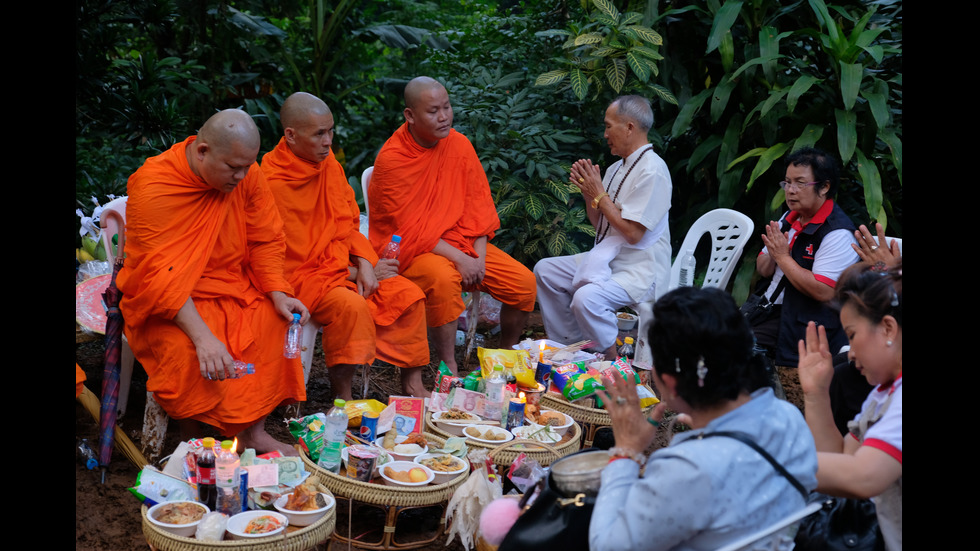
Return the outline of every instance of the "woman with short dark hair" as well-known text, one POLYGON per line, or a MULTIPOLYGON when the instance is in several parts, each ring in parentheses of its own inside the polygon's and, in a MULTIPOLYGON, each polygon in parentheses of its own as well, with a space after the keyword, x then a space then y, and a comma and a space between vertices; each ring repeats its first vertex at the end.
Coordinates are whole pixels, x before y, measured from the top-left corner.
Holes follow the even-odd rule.
POLYGON ((642 414, 635 388, 621 378, 605 379, 606 392, 600 392, 610 416, 616 443, 609 465, 603 470, 602 483, 590 525, 591 549, 715 549, 774 523, 806 506, 805 494, 816 486, 816 455, 813 440, 798 409, 776 398, 767 386, 763 360, 753 352, 753 334, 730 295, 718 289, 681 287, 663 296, 654 306, 654 319, 649 334, 654 362, 653 376, 662 398, 649 419, 642 414), (678 434, 667 448, 656 450, 647 460, 641 454, 653 441, 665 408, 683 414, 692 431, 678 434), (790 476, 784 475, 752 445, 762 447, 790 476))

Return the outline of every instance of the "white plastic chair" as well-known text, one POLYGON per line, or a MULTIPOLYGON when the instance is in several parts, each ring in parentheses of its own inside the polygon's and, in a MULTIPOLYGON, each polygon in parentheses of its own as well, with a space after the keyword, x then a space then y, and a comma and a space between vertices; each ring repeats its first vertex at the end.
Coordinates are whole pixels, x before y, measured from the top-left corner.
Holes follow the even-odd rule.
POLYGON ((790 515, 772 525, 725 546, 717 551, 790 551, 796 546, 794 542, 799 524, 803 519, 817 511, 822 507, 822 503, 817 501, 790 515))
MULTIPOLYGON (((370 181, 372 177, 374 168, 373 165, 365 169, 362 173, 361 179, 362 193, 365 210, 364 214, 369 217, 369 212, 368 193, 370 181)), ((361 231, 367 237, 367 225, 362 225, 361 231)))
POLYGON ((696 266, 693 261, 693 255, 704 233, 709 233, 711 238, 711 253, 705 278, 702 287, 716 287, 724 289, 735 270, 745 245, 752 235, 754 224, 750 218, 740 212, 729 209, 719 208, 706 213, 696 220, 687 233, 676 258, 671 267, 669 282, 665 290, 658 289, 654 300, 636 305, 639 321, 635 352, 634 365, 649 370, 652 366, 652 356, 646 336, 653 318, 652 308, 655 300, 667 292, 681 285, 681 270, 687 268, 685 285, 692 285, 696 266))
POLYGON ((697 245, 704 233, 709 233, 711 238, 711 252, 703 287, 713 287, 724 288, 734 272, 745 245, 751 236, 755 225, 749 217, 735 210, 719 208, 702 215, 690 228, 672 265, 667 291, 671 290, 682 285, 681 281, 682 271, 690 271, 686 285, 692 285, 696 265, 684 266, 688 259, 692 259, 697 245))

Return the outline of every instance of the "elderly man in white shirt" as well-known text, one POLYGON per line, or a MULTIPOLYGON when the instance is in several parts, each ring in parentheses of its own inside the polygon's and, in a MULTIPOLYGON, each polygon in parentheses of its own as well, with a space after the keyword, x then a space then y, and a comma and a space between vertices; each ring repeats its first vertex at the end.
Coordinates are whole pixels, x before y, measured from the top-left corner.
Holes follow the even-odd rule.
POLYGON ((622 307, 653 300, 658 289, 665 291, 668 284, 671 252, 668 219, 671 197, 671 177, 665 163, 654 151, 646 136, 653 123, 653 114, 648 100, 639 96, 621 96, 611 103, 605 112, 605 138, 612 153, 622 159, 608 168, 604 178, 600 177, 600 168, 587 159, 576 160, 571 169, 571 179, 586 199, 589 219, 596 228, 595 246, 589 252, 540 260, 534 269, 538 290, 538 299, 548 337, 565 344, 587 339, 609 359, 615 358, 617 330, 616 311, 622 307))

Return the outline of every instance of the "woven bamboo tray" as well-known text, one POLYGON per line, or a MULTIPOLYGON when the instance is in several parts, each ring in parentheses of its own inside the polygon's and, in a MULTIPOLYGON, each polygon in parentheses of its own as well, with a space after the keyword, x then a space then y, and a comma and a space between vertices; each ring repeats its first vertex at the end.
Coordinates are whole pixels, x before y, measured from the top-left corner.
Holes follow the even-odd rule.
MULTIPOLYGON (((454 479, 443 484, 418 487, 399 487, 359 481, 324 470, 313 463, 306 453, 300 450, 300 456, 310 472, 319 477, 321 483, 332 491, 336 496, 366 503, 385 506, 408 507, 434 505, 447 502, 456 488, 467 479, 469 471, 462 473, 454 479)), ((436 442, 440 448, 445 443, 445 439, 427 432, 422 434, 430 442, 436 442)))
MULTIPOLYGON (((336 517, 336 504, 320 519, 311 525, 294 529, 288 528, 282 535, 254 540, 225 540, 217 542, 206 542, 191 538, 179 536, 166 532, 149 522, 147 517, 148 507, 144 505, 142 509, 142 523, 144 536, 151 549, 163 551, 205 551, 209 550, 228 551, 304 551, 328 540, 335 529, 336 517)), ((331 493, 329 489, 321 485, 317 488, 320 492, 331 493)))
MULTIPOLYGON (((499 452, 493 456, 495 464, 509 466, 520 453, 525 453, 543 466, 549 465, 554 461, 579 450, 582 436, 582 430, 578 423, 573 423, 566 433, 569 437, 555 444, 550 445, 532 440, 515 439, 506 443, 505 450, 499 452), (522 444, 523 448, 512 448, 511 444, 522 444)), ((425 429, 446 438, 453 436, 439 428, 431 419, 431 412, 425 412, 425 429)), ((493 450, 502 447, 475 441, 471 439, 467 439, 467 446, 493 450)))
POLYGON ((563 397, 550 392, 545 392, 541 397, 541 405, 546 408, 553 409, 566 414, 570 416, 578 422, 604 426, 610 425, 611 421, 609 416, 605 409, 599 409, 591 407, 586 407, 570 402, 563 397))

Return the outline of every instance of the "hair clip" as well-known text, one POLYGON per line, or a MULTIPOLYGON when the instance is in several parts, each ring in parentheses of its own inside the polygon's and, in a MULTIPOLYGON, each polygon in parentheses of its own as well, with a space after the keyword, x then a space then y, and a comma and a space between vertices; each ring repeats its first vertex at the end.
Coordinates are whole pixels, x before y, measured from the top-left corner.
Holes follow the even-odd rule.
POLYGON ((680 373, 681 372, 681 368, 679 362, 679 358, 676 358, 675 356, 675 369, 676 373, 680 373))
POLYGON ((698 386, 703 388, 704 384, 704 378, 708 372, 708 368, 704 364, 703 358, 699 358, 697 367, 696 372, 698 376, 698 386))

